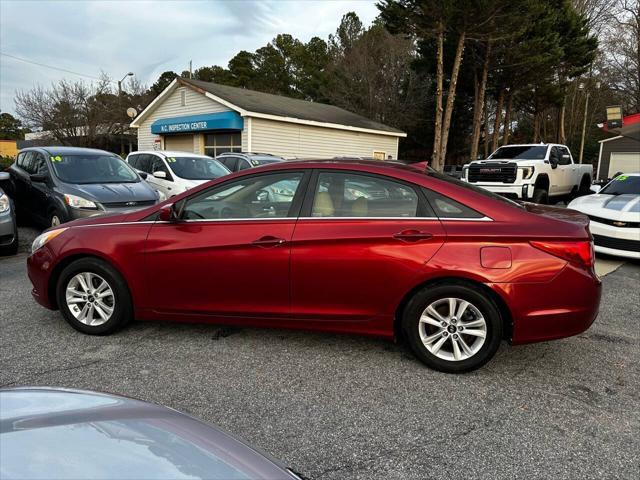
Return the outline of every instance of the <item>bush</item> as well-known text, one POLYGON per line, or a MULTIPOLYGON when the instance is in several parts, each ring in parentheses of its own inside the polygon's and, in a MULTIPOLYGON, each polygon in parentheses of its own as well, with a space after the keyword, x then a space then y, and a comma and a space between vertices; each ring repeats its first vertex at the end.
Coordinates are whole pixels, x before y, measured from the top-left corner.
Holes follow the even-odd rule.
POLYGON ((11 157, 0 157, 0 171, 4 170, 6 168, 12 164, 13 164, 15 159, 11 157))

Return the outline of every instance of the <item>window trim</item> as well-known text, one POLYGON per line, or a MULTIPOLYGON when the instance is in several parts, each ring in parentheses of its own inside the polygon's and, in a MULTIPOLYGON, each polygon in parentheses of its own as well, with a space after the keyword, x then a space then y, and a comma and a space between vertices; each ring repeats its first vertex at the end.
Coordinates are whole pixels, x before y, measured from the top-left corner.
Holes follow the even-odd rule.
POLYGON ((427 187, 421 186, 420 190, 425 199, 429 204, 434 214, 440 221, 494 221, 490 217, 460 201, 449 196, 436 191, 427 187), (438 216, 438 212, 433 205, 435 199, 430 198, 435 194, 449 199, 478 214, 478 217, 452 217, 438 216))
MULTIPOLYGON (((297 221, 300 215, 302 204, 308 190, 310 178, 312 174, 310 169, 274 171, 261 173, 257 175, 250 173, 248 169, 248 174, 233 178, 194 193, 181 199, 177 204, 181 214, 187 202, 193 198, 201 195, 208 191, 248 178, 256 178, 273 175, 294 174, 303 174, 293 199, 287 217, 247 218, 215 219, 180 219, 175 223, 208 222, 222 222, 226 223, 230 222, 275 221, 290 220, 297 221)), ((153 215, 157 218, 157 213, 153 215)))
POLYGON ((300 219, 329 220, 333 221, 336 220, 409 220, 417 221, 422 220, 438 220, 436 213, 431 206, 422 193, 419 185, 404 180, 389 176, 380 174, 355 170, 337 169, 313 169, 313 173, 310 180, 300 213, 300 219), (312 216, 312 209, 319 178, 321 173, 339 173, 373 177, 375 179, 398 183, 412 189, 417 196, 418 202, 416 209, 416 215, 411 217, 390 217, 374 216, 352 217, 341 217, 337 216, 325 217, 316 217, 312 216))

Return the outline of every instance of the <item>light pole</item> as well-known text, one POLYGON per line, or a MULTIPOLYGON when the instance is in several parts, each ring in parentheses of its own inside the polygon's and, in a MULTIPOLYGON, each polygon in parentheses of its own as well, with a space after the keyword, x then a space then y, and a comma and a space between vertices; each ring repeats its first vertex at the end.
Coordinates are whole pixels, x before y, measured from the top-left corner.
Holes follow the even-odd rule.
MULTIPOLYGON (((121 110, 122 108, 121 104, 122 90, 122 83, 127 77, 135 75, 133 72, 128 72, 122 79, 117 82, 118 84, 118 118, 120 119, 121 110)), ((124 157, 124 153, 123 130, 122 123, 120 120, 119 124, 120 150, 120 155, 124 157)))

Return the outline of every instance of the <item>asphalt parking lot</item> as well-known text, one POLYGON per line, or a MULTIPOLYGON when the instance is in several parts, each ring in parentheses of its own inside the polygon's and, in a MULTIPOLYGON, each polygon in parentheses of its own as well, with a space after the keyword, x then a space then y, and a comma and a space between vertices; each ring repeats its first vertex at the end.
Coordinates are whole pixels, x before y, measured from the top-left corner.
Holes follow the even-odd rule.
MULTIPOLYGON (((0 259, 0 386, 51 385, 107 391, 161 403, 209 421, 248 440, 312 479, 503 478, 637 478, 640 467, 640 337, 638 326, 640 307, 640 263, 626 263, 604 277, 604 292, 600 315, 590 330, 576 337, 553 342, 516 347, 503 346, 493 361, 481 370, 465 375, 446 375, 427 369, 401 346, 375 339, 266 329, 227 329, 212 325, 137 323, 110 337, 89 337, 74 331, 57 313, 45 310, 32 301, 25 266, 26 253, 0 259)), ((31 232, 22 228, 23 244, 27 246, 31 232)))

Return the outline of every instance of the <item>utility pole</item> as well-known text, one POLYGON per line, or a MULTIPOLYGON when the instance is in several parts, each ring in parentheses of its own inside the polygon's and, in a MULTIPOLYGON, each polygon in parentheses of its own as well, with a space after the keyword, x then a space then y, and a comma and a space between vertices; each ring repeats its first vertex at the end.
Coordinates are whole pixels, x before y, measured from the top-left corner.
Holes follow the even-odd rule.
POLYGON ((118 111, 119 127, 118 132, 119 130, 120 144, 120 155, 124 157, 124 147, 123 130, 122 123, 120 120, 120 116, 122 109, 122 83, 127 77, 135 75, 133 72, 128 72, 122 79, 117 82, 118 86, 118 111))
MULTIPOLYGON (((579 163, 582 164, 583 162, 584 142, 585 144, 586 129, 588 114, 588 107, 589 103, 590 93, 586 88, 586 86, 584 83, 580 83, 578 87, 579 90, 586 90, 584 115, 582 128, 580 149, 579 154, 579 163)), ((600 87, 600 82, 596 82, 595 86, 598 90, 600 87)))

